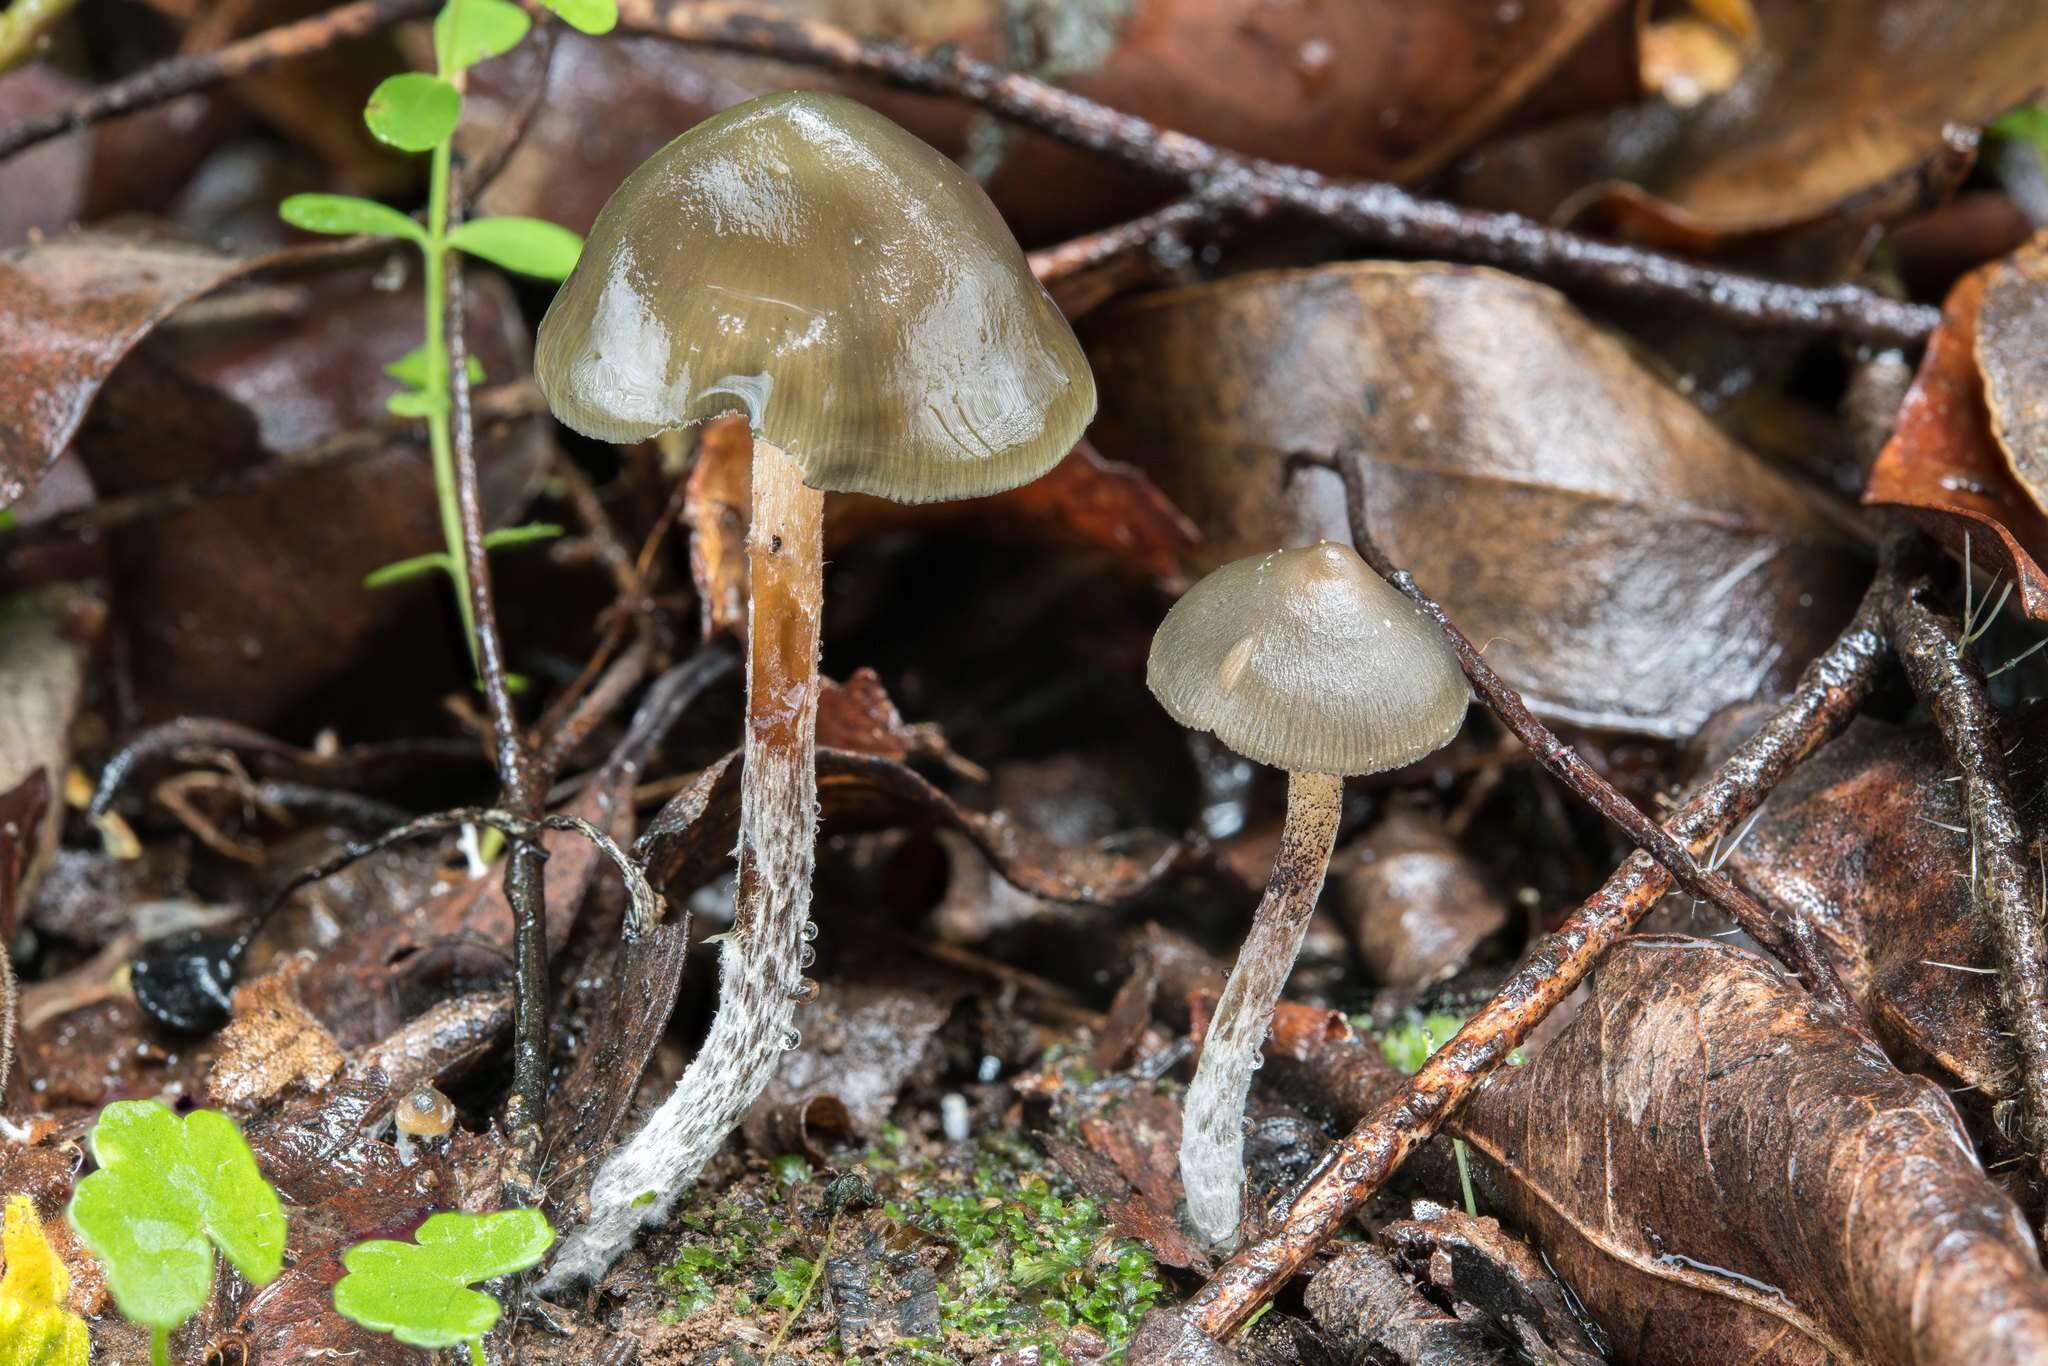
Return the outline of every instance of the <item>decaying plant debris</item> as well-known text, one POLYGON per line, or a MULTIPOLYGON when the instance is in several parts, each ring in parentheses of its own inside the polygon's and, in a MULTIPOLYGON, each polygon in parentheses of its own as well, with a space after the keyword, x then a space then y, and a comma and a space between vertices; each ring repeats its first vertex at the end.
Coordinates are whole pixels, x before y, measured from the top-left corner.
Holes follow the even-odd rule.
MULTIPOLYGON (((528 12, 498 0, 18 0, 0 11, 0 826, 0 1195, 9 1199, 0 1360, 88 1323, 94 1360, 403 1363, 444 1344, 497 1363, 2025 1362, 2048 1359, 2048 870, 2042 703, 2048 662, 2048 22, 2028 3, 1384 0, 549 0, 528 12), (675 136, 739 104, 784 137, 868 138, 931 176, 840 189, 849 161, 819 156, 803 247, 858 289, 943 313, 985 379, 1009 317, 1036 317, 1057 412, 1015 476, 898 489, 816 464, 813 429, 886 463, 905 417, 855 419, 850 384, 909 362, 858 346, 821 405, 802 365, 637 422, 590 421, 568 371, 642 413, 646 376, 682 396, 705 316, 733 356, 928 333, 804 314, 810 261, 770 262, 793 285, 693 277, 662 325, 605 314, 622 272, 765 260, 721 236, 786 183, 720 143, 721 175, 662 181, 692 212, 649 211, 570 287, 589 323, 535 381, 535 331, 574 259, 574 233, 675 136), (105 1115, 226 1146, 263 1238, 200 1230, 233 1256, 151 1341, 105 1193, 158 1172, 94 1126, 105 1115), (1382 627, 1423 650, 1353 700, 1425 735, 1388 758, 1327 754, 1359 677, 1287 620, 1294 564, 1352 574, 1350 649, 1382 627), (859 255, 883 199, 918 231, 1002 263, 1003 289, 859 255), (692 1062, 730 1053, 766 1082, 709 1104, 692 1062), (689 1160, 607 1162, 665 1141, 648 1116, 673 1095, 689 1160), (406 1266, 478 1317, 413 1323, 406 1266), (1146 674, 1160 623, 1183 600, 1201 638, 1146 674)), ((1018 415, 953 375, 916 452, 939 459, 1018 415)))

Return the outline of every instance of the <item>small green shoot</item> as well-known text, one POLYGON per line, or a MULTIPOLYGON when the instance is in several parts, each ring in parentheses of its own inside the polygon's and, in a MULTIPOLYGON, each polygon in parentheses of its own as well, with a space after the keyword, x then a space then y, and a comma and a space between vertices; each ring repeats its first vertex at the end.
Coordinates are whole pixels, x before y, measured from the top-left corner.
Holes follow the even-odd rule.
POLYGON ((2026 142, 2031 145, 2044 164, 2048 164, 2048 106, 2033 104, 2014 109, 1988 125, 1986 131, 1996 137, 2026 142))
POLYGON ((30 1196, 16 1193, 7 1200, 0 1250, 4 1250, 5 1272, 0 1277, 0 1366, 88 1366, 91 1338, 85 1321, 66 1307, 71 1284, 68 1271, 50 1243, 30 1196))
MULTIPOLYGON (((1466 1017, 1441 1012, 1411 1018, 1383 1032, 1380 1037, 1382 1051, 1388 1062, 1405 1074, 1417 1072, 1436 1049, 1463 1026, 1466 1017)), ((1467 1150, 1463 1140, 1453 1139, 1453 1145, 1466 1213, 1477 1216, 1476 1201, 1471 1181, 1467 1150)), ((1509 1057, 1509 1064, 1519 1066, 1526 1060, 1517 1049, 1509 1057)), ((1369 1022, 1362 1017, 1353 1023, 1361 1027, 1369 1027, 1369 1022)))
MULTIPOLYGON (((287 223, 314 233, 384 237, 417 245, 423 260, 425 343, 387 369, 403 386, 387 405, 395 415, 426 421, 446 551, 399 562, 370 575, 371 588, 428 573, 446 573, 453 585, 467 645, 474 665, 477 646, 456 490, 450 422, 450 381, 444 318, 447 253, 459 250, 514 272, 552 280, 564 279, 575 264, 582 240, 575 233, 542 219, 487 216, 449 227, 453 136, 461 118, 466 70, 476 63, 508 52, 523 40, 532 23, 525 11, 508 0, 447 0, 434 21, 436 72, 409 72, 388 78, 375 88, 364 111, 365 124, 379 140, 401 151, 430 154, 426 224, 375 201, 333 194, 298 194, 283 200, 278 211, 287 223)), ((577 30, 593 34, 609 31, 617 22, 616 0, 541 0, 544 5, 577 30)), ((483 377, 473 361, 466 371, 472 384, 483 377)), ((517 537, 497 545, 525 543, 517 537)))
POLYGON ((432 1216, 418 1228, 412 1243, 376 1239, 351 1246, 342 1261, 347 1272, 333 1288, 334 1308, 346 1318, 407 1345, 434 1350, 466 1345, 474 1366, 486 1366, 481 1342, 503 1313, 496 1299, 469 1286, 536 1266, 554 1241, 554 1232, 543 1215, 536 1210, 511 1210, 483 1214, 445 1213, 432 1216))
POLYGON ((217 1111, 198 1110, 181 1118, 160 1102, 150 1100, 113 1102, 102 1111, 88 1140, 98 1170, 79 1181, 66 1217, 84 1243, 105 1266, 107 1285, 123 1315, 152 1331, 152 1361, 166 1366, 169 1334, 205 1304, 215 1276, 215 1246, 250 1283, 261 1286, 278 1277, 287 1229, 281 1201, 259 1172, 253 1154, 233 1120, 217 1111))

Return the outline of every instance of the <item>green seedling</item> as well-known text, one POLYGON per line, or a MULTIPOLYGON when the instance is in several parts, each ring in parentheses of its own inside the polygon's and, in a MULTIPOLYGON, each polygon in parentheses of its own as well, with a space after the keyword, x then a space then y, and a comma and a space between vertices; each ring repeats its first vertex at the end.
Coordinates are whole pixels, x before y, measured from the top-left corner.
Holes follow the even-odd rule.
POLYGON ((18 1193, 7 1200, 0 1251, 4 1251, 5 1273, 0 1278, 0 1366, 87 1366, 91 1342, 85 1321, 67 1309, 70 1281, 68 1272, 47 1238, 31 1198, 18 1193))
MULTIPOLYGON (((448 0, 433 24, 436 73, 405 73, 385 80, 373 92, 364 111, 365 123, 379 140, 401 150, 431 156, 425 224, 376 201, 333 194, 295 194, 280 204, 280 216, 296 227, 317 233, 379 237, 414 244, 423 256, 425 344, 386 368, 402 386, 387 404, 394 414, 426 421, 446 551, 403 561, 371 574, 366 585, 378 587, 437 571, 451 579, 473 665, 477 646, 457 497, 450 424, 450 372, 444 322, 446 269, 450 251, 461 251, 511 271, 553 281, 567 277, 582 247, 579 235, 542 219, 483 216, 449 228, 453 134, 462 114, 464 74, 475 63, 508 52, 526 36, 531 22, 526 12, 508 0, 448 0)), ((545 6, 578 30, 593 34, 609 31, 617 20, 615 0, 543 0, 545 6)), ((486 549, 526 544, 559 534, 559 527, 529 526, 498 532, 486 540, 486 549)), ((473 360, 465 369, 472 383, 483 377, 473 360)))
POLYGON ((152 1362, 167 1366, 169 1334, 206 1303, 215 1275, 215 1247, 252 1284, 261 1286, 278 1277, 287 1230, 281 1201, 259 1171, 253 1154, 234 1121, 219 1112, 201 1109, 181 1118, 154 1100, 116 1102, 103 1109, 88 1140, 98 1170, 79 1181, 66 1217, 88 1249, 104 1264, 108 1288, 123 1316, 150 1329, 152 1362))
POLYGON ((432 1216, 419 1227, 412 1243, 376 1239, 354 1245, 342 1258, 346 1273, 333 1290, 335 1310, 358 1324, 412 1346, 434 1350, 466 1345, 474 1366, 485 1366, 482 1340, 502 1316, 498 1301, 470 1285, 530 1268, 540 1261, 554 1241, 555 1233, 542 1214, 533 1210, 511 1210, 483 1214, 445 1213, 432 1216))

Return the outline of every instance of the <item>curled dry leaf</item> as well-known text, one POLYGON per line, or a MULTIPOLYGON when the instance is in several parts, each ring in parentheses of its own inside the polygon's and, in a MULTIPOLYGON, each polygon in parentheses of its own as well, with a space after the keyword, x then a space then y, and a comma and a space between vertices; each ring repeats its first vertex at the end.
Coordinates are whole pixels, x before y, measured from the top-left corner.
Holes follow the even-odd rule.
MULTIPOLYGON (((105 605, 96 592, 80 586, 60 585, 31 590, 0 603, 0 790, 12 790, 39 775, 52 809, 70 768, 71 733, 83 701, 87 667, 95 637, 105 619, 105 605)), ((27 905, 57 850, 62 821, 39 815, 16 836, 26 848, 16 893, 19 905, 27 905)), ((12 922, 0 927, 6 930, 11 944, 12 922)))
POLYGON ((207 1091, 215 1102, 227 1108, 245 1110, 260 1106, 299 1086, 318 1091, 339 1072, 345 1059, 329 1033, 298 999, 295 984, 311 960, 295 956, 260 978, 236 987, 232 994, 232 1016, 217 1038, 220 1052, 207 1076, 207 1091))
POLYGON ((1397 810, 1336 853, 1329 870, 1337 908, 1361 957, 1379 984, 1399 988, 1427 987, 1454 975, 1468 960, 1476 947, 1507 924, 1507 908, 1488 886, 1478 866, 1462 852, 1437 821, 1414 811, 1397 810))
MULTIPOLYGON (((818 20, 925 49, 942 43, 1047 78, 1098 101, 1246 153, 1286 159, 1332 173, 1404 178, 1425 174, 1476 138, 1510 120, 1611 105, 1634 94, 1632 7, 1618 0, 1449 0, 1421 7, 1404 0, 1147 0, 1146 4, 1018 0, 770 0, 763 12, 818 20)), ((1105 163, 1041 137, 999 132, 958 104, 917 99, 805 71, 614 36, 598 42, 563 33, 554 59, 553 87, 530 133, 484 201, 490 212, 548 215, 586 229, 612 186, 667 140, 721 107, 795 81, 860 97, 986 176, 992 197, 1026 241, 1046 240, 1130 216, 1158 198, 1155 189, 1105 163)), ((493 145, 538 73, 528 52, 477 70, 463 130, 476 148, 493 145)), ((665 7, 651 0, 621 4, 622 31, 659 32, 665 7)))
MULTIPOLYGON (((1859 717, 1850 728, 1781 784, 1730 862, 1773 912, 1807 918, 1838 965, 1843 981, 1894 1051, 1907 1060, 1931 1059, 1953 1078, 1995 1100, 2012 1094, 2018 1065, 2011 1039, 2004 1032, 1992 951, 1981 916, 1971 906, 1971 853, 1960 791, 1939 736, 1930 728, 1909 729, 1859 717)), ((2037 727, 2031 727, 2009 761, 2018 780, 2026 784, 2045 758, 2037 727)))
POLYGON ((1401 1250, 1410 1261, 1421 1263, 1430 1283, 1455 1303, 1490 1321, 1503 1338, 1518 1345, 1529 1360, 1557 1362, 1559 1366, 1601 1366, 1607 1360, 1576 1317, 1566 1292, 1533 1248, 1504 1230, 1497 1219, 1476 1216, 1426 1200, 1417 1200, 1411 1218, 1389 1224, 1380 1231, 1381 1238, 1401 1250))
POLYGON ((1993 265, 1967 275, 1951 291, 1887 443, 1872 468, 1862 499, 1866 505, 1901 510, 1951 550, 1961 553, 1967 544, 1974 563, 2017 584, 2014 599, 2028 618, 2048 622, 2048 577, 2039 559, 2048 556, 2048 517, 2017 481, 1994 436, 1977 355, 1980 312, 1991 277, 2000 268, 1993 265))
POLYGON ((935 1078, 941 1062, 937 1032, 974 984, 963 976, 931 970, 906 970, 899 965, 877 980, 838 982, 816 1000, 799 1005, 795 1019, 802 1045, 786 1054, 772 1080, 744 1123, 749 1139, 762 1148, 772 1136, 775 1113, 827 1094, 840 1102, 858 1134, 873 1135, 887 1119, 900 1091, 915 1078, 935 1078))
POLYGON ((1814 1011, 1809 1000, 1755 956, 1722 944, 1672 937, 1638 937, 1619 944, 1601 967, 1590 1006, 1526 1066, 1504 1071, 1466 1108, 1461 1129, 1474 1150, 1496 1167, 1508 1212, 1542 1247, 1626 1360, 1912 1361, 1926 1365, 2048 1359, 2048 1286, 2023 1215, 1986 1177, 1952 1107, 1936 1085, 1895 1071, 1881 1053, 1814 1011))
POLYGON ((1303 1299, 1316 1324, 1347 1361, 1392 1361, 1405 1366, 1492 1366, 1504 1357, 1486 1342, 1484 1331, 1435 1305, 1414 1286, 1389 1253, 1368 1244, 1349 1244, 1315 1272, 1303 1299))
POLYGON ((1731 441, 1691 404, 1551 290, 1488 270, 1425 264, 1364 263, 1246 275, 1218 284, 1148 296, 1097 315, 1086 330, 1103 404, 1093 437, 1110 454, 1138 462, 1205 533, 1203 565, 1346 532, 1340 482, 1327 470, 1289 470, 1291 455, 1364 459, 1371 531, 1391 559, 1411 571, 1537 711, 1553 719, 1673 738, 1689 736, 1725 703, 1783 691, 1845 619, 1863 578, 1852 538, 1825 517, 1805 491, 1731 441))

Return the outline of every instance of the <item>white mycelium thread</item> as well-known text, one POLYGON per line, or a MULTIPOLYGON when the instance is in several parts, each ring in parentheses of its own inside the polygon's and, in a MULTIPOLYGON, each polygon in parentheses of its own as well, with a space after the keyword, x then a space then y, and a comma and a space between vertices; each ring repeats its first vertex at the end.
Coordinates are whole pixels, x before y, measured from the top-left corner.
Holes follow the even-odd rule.
POLYGON ((753 518, 748 537, 753 614, 748 632, 749 716, 742 771, 738 907, 734 930, 721 942, 718 1008, 704 1045, 666 1102, 607 1160, 590 1190, 590 1219, 566 1240, 544 1284, 549 1289, 595 1280, 625 1250, 640 1226, 660 1222, 770 1081, 784 1051, 797 1044, 793 1013, 803 985, 817 815, 815 766, 816 664, 822 597, 822 494, 803 485, 801 471, 782 451, 757 439, 753 467, 753 518))

